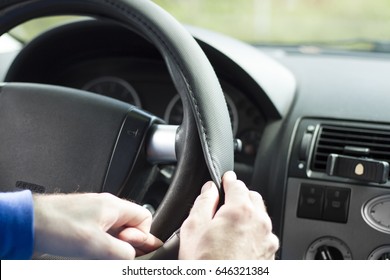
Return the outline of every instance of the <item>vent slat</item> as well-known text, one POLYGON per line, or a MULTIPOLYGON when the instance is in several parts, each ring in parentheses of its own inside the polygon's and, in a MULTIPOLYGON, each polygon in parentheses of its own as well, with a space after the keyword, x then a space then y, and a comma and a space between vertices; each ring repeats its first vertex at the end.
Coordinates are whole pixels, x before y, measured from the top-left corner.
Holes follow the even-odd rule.
POLYGON ((381 142, 390 144, 388 138, 380 137, 372 137, 365 135, 345 135, 335 134, 331 134, 327 133, 329 134, 323 134, 323 138, 324 140, 328 139, 332 139, 334 140, 338 139, 343 140, 348 139, 352 141, 354 140, 356 141, 363 142, 367 142, 369 143, 373 141, 381 143, 381 142))
POLYGON ((360 156, 373 159, 386 161, 390 163, 390 130, 372 129, 357 127, 323 125, 320 129, 314 152, 311 168, 315 171, 326 172, 326 165, 329 154, 333 153, 354 156, 360 156), (348 149, 344 148, 348 146, 353 147, 362 148, 367 150, 369 154, 363 154, 359 155, 348 149))
POLYGON ((361 134, 374 135, 380 135, 386 138, 390 136, 390 131, 386 130, 373 129, 363 128, 342 126, 336 127, 338 126, 331 126, 325 125, 321 127, 323 128, 322 129, 325 133, 333 131, 338 132, 345 135, 349 133, 354 134, 363 135, 361 134))
POLYGON ((331 143, 335 144, 333 146, 338 145, 336 146, 341 146, 343 147, 349 145, 361 147, 363 146, 364 147, 371 148, 369 147, 382 148, 387 150, 390 149, 390 141, 389 144, 383 144, 375 142, 364 142, 347 139, 341 140, 343 139, 325 139, 321 138, 319 142, 320 146, 323 143, 327 143, 324 145, 331 143))

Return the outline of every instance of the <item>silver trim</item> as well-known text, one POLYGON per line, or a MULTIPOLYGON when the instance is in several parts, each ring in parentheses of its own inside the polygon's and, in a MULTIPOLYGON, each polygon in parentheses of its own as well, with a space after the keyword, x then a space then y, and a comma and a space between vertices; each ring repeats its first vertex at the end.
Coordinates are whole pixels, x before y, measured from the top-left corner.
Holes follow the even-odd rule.
POLYGON ((385 246, 380 247, 376 249, 371 253, 370 254, 368 258, 370 260, 379 260, 382 256, 382 255, 390 253, 390 247, 389 245, 385 245, 385 246))
POLYGON ((150 163, 154 164, 169 163, 173 163, 177 161, 176 152, 176 133, 179 126, 171 125, 160 125, 155 125, 149 138, 147 145, 147 159, 150 163))
POLYGON ((365 222, 374 229, 386 234, 390 234, 390 215, 389 217, 390 209, 390 195, 381 195, 370 200, 365 203, 362 208, 362 216, 365 222))

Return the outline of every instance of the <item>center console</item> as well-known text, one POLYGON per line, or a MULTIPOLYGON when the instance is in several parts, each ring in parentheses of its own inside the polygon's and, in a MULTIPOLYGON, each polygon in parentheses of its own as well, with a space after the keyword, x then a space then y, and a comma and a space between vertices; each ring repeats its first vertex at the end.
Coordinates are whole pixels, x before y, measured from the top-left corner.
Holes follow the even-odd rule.
POLYGON ((359 122, 338 121, 322 119, 304 118, 299 121, 296 126, 294 140, 291 146, 287 184, 282 243, 283 247, 281 259, 390 259, 390 182, 388 181, 390 156, 390 126, 359 122))

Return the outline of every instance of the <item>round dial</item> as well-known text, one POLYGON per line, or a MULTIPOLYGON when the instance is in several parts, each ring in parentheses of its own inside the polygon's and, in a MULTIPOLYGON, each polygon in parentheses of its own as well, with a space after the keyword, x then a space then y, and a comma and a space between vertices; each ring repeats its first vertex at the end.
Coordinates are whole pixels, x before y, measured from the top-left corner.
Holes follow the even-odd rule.
MULTIPOLYGON (((164 120, 168 123, 174 125, 179 125, 182 123, 183 115, 183 106, 179 95, 175 95, 172 99, 168 105, 164 115, 164 120)), ((239 123, 237 109, 233 101, 232 101, 230 97, 225 94, 225 98, 226 100, 230 118, 232 126, 233 134, 235 136, 237 132, 238 128, 238 121, 239 123)))
POLYGON ((114 98, 136 106, 141 108, 141 104, 140 99, 137 93, 133 87, 126 81, 122 79, 115 77, 105 76, 93 80, 84 85, 82 89, 88 91, 100 94, 106 96, 114 98))
POLYGON ((367 224, 373 228, 384 233, 390 234, 390 195, 383 195, 370 200, 363 206, 362 215, 367 224))
POLYGON ((390 246, 386 245, 381 247, 380 247, 376 249, 369 255, 368 259, 371 260, 390 260, 390 246))
POLYGON ((346 244, 341 240, 337 238, 333 237, 323 237, 318 239, 311 244, 306 252, 305 259, 310 260, 352 260, 352 254, 350 250, 346 244))

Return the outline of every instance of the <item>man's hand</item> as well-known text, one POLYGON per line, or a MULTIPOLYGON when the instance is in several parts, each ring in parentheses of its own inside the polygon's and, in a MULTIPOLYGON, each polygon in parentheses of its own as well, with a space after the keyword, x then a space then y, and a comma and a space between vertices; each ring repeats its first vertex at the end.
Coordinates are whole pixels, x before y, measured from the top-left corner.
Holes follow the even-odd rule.
POLYGON ((34 195, 34 219, 35 241, 35 252, 71 257, 91 259, 134 259, 138 255, 155 250, 162 245, 161 241, 149 233, 152 219, 150 212, 141 206, 106 193, 101 194, 77 194, 55 195, 34 195))
POLYGON ((272 233, 272 226, 270 218, 267 214, 263 200, 259 193, 248 190, 244 183, 238 180, 234 172, 227 172, 223 178, 223 185, 225 193, 225 203, 217 210, 219 195, 216 186, 211 182, 207 182, 203 187, 201 193, 196 200, 189 216, 183 224, 180 233, 180 244, 179 259, 273 259, 278 248, 279 244, 278 238, 272 233))

